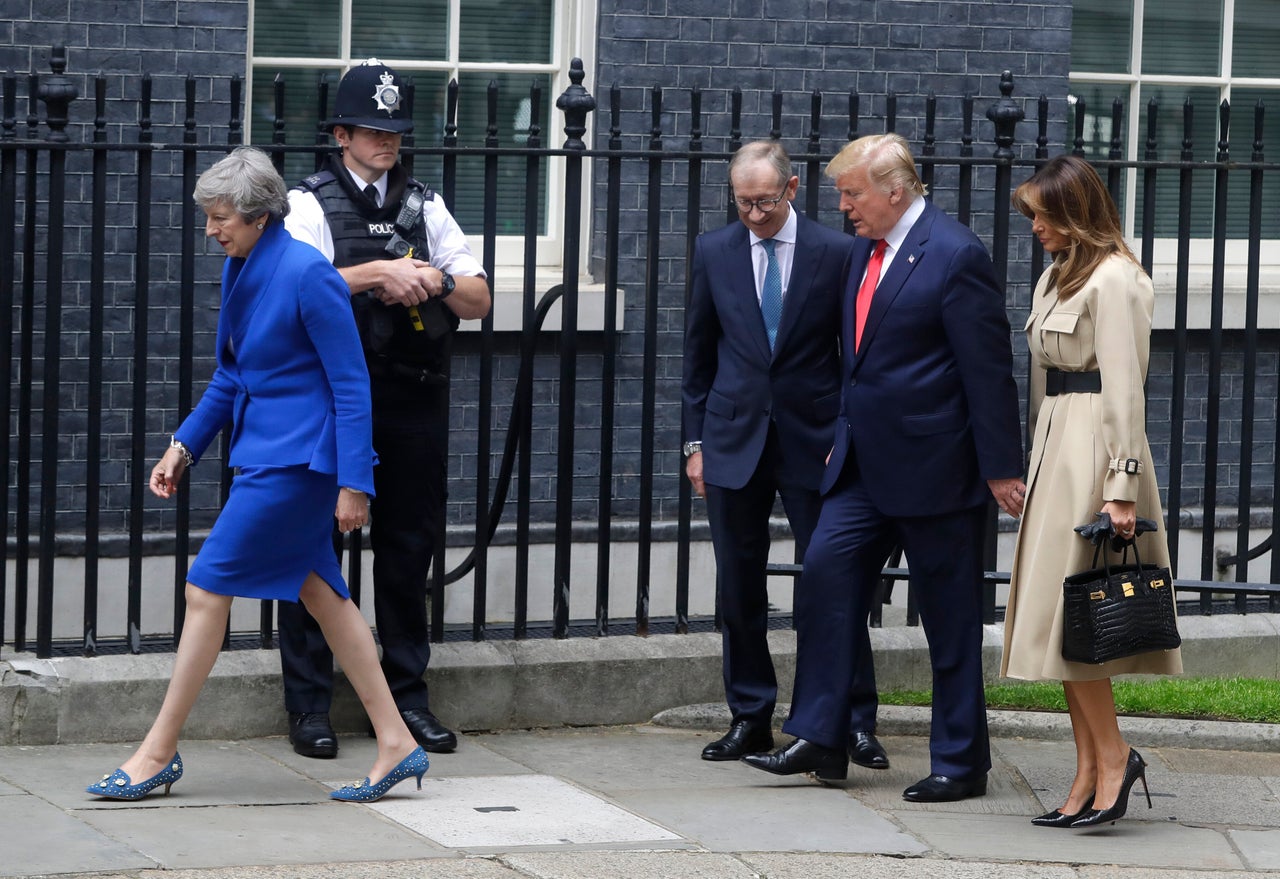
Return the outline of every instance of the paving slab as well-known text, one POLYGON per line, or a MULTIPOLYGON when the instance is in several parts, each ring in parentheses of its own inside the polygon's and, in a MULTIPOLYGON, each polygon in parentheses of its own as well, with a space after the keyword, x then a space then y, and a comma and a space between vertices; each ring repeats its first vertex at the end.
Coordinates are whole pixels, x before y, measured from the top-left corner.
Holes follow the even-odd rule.
POLYGON ((784 855, 752 852, 742 854, 742 860, 770 879, 894 879, 1016 879, 1077 879, 1076 871, 1070 867, 1029 864, 1006 864, 975 862, 940 861, 934 858, 837 857, 827 854, 800 854, 784 855))
POLYGON ((156 861, 60 809, 32 795, 0 797, 0 872, 7 876, 26 876, 73 871, 108 870, 155 867, 156 861))
POLYGON ((241 866, 222 868, 140 871, 127 874, 66 874, 58 879, 424 879, 522 879, 517 872, 492 858, 473 857, 448 859, 351 862, 270 866, 241 866))
POLYGON ((1228 840, 1216 830, 1168 823, 1137 822, 1127 819, 1088 832, 1034 827, 1024 817, 986 816, 979 826, 968 816, 938 812, 931 814, 901 811, 893 815, 907 830, 939 854, 957 859, 989 859, 995 856, 1002 860, 1057 863, 1094 863, 1118 865, 1183 867, 1191 864, 1214 870, 1239 869, 1245 865, 1228 840))
POLYGON ((397 800, 385 799, 370 806, 374 811, 450 849, 504 849, 537 846, 658 843, 683 842, 677 834, 553 777, 534 775, 424 779, 422 796, 397 800))
POLYGON ((340 862, 376 858, 382 860, 422 858, 433 854, 449 858, 452 854, 423 837, 401 827, 364 808, 334 801, 312 805, 244 806, 217 808, 166 808, 139 810, 87 810, 75 813, 95 829, 148 856, 164 869, 340 862))
POLYGON ((65 809, 145 809, 169 806, 210 806, 234 803, 309 803, 323 800, 328 793, 322 786, 237 742, 185 742, 181 747, 185 775, 175 783, 167 797, 162 788, 139 801, 125 802, 94 798, 83 790, 120 765, 134 751, 134 745, 73 745, 0 749, 0 765, 7 780, 65 809))
POLYGON ((1262 870, 1280 870, 1280 830, 1271 829, 1259 830, 1230 829, 1227 836, 1238 849, 1246 864, 1253 869, 1262 870))
MULTIPOLYGON (((332 760, 309 758, 296 754, 285 736, 251 740, 246 746, 302 775, 327 784, 339 779, 349 780, 363 777, 376 756, 376 741, 364 735, 340 735, 338 756, 332 760)), ((458 750, 447 754, 429 754, 429 775, 434 777, 515 774, 528 774, 530 768, 501 754, 484 744, 487 738, 460 736, 458 750)))
POLYGON ((1207 874, 1205 869, 1171 869, 1134 866, 1117 867, 1117 866, 1081 865, 1077 867, 1078 879, 1257 879, 1261 874, 1250 871, 1216 871, 1207 874))
POLYGON ((663 879, 759 879, 758 873, 739 859, 729 855, 705 852, 631 852, 521 853, 504 856, 503 861, 515 868, 523 875, 535 879, 600 879, 652 877, 663 879))
POLYGON ((737 762, 717 762, 700 760, 703 745, 719 736, 646 726, 615 728, 592 728, 553 732, 503 733, 487 737, 485 746, 526 766, 533 771, 566 778, 590 789, 605 792, 665 786, 680 789, 701 786, 725 787, 755 785, 759 773, 737 762))
POLYGON ((844 792, 817 787, 783 787, 763 785, 755 788, 689 788, 680 792, 667 788, 619 793, 614 796, 624 805, 671 828, 705 848, 719 853, 749 850, 860 852, 919 854, 927 849, 892 823, 844 792))

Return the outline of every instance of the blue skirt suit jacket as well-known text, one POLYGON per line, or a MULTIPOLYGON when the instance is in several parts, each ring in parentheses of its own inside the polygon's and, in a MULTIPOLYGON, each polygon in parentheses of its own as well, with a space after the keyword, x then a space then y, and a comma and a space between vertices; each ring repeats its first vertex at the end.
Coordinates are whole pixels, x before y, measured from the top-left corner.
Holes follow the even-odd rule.
POLYGON ((274 217, 247 258, 228 258, 224 267, 214 375, 196 407, 174 435, 189 448, 197 461, 228 421, 231 425, 228 464, 238 471, 227 502, 190 571, 187 580, 207 591, 296 601, 305 577, 314 570, 341 595, 348 595, 331 545, 332 522, 339 486, 373 494, 372 426, 369 381, 361 344, 353 321, 346 282, 317 249, 291 238, 280 219, 274 217))

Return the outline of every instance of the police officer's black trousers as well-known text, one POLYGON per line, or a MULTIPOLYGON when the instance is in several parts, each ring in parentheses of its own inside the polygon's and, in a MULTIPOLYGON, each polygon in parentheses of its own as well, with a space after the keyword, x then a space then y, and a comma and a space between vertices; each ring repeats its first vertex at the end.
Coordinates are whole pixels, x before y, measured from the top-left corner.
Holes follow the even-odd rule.
MULTIPOLYGON (((373 552, 373 593, 376 629, 382 649, 382 668, 399 709, 428 708, 428 693, 424 675, 431 654, 426 603, 428 576, 437 530, 443 521, 445 502, 446 399, 442 390, 413 387, 387 380, 374 382, 373 443, 380 462, 374 469, 375 497, 371 502, 370 546, 373 552)), ((287 712, 328 712, 332 700, 333 659, 317 624, 299 603, 279 602, 279 633, 287 712)))

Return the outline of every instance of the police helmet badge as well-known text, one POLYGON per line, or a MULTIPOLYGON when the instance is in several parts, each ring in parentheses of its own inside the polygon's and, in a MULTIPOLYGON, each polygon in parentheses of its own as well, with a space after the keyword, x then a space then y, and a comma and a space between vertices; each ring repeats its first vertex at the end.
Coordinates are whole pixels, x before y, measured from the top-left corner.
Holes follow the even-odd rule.
POLYGON ((394 84, 394 77, 392 73, 384 70, 380 77, 380 82, 376 85, 372 96, 376 103, 378 109, 386 112, 390 115, 394 114, 400 103, 399 86, 394 84))

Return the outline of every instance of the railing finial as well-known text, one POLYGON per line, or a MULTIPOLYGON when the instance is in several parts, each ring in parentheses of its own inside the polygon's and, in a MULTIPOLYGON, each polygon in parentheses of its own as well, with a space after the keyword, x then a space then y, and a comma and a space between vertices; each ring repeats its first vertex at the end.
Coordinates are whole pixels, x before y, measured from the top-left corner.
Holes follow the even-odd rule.
POLYGON ((1014 88, 1013 77, 1010 70, 1004 70, 1001 75, 999 88, 1002 96, 989 107, 986 114, 988 119, 994 124, 997 148, 992 156, 998 159, 1014 159, 1012 148, 1015 137, 1016 125, 1026 116, 1019 104, 1013 100, 1011 96, 1014 88))
POLYGON ((69 140, 66 130, 69 120, 69 104, 79 96, 78 87, 70 77, 64 75, 66 67, 66 51, 63 45, 54 45, 51 52, 50 65, 53 74, 40 80, 38 95, 40 100, 46 104, 46 122, 50 129, 49 140, 53 142, 65 142, 69 140))
POLYGON ((586 123, 587 114, 595 109, 596 101, 582 84, 585 74, 581 58, 573 58, 570 63, 569 76, 571 83, 557 100, 556 105, 565 115, 565 124, 564 129, 566 136, 565 149, 574 150, 585 150, 586 146, 582 139, 587 130, 586 123))

